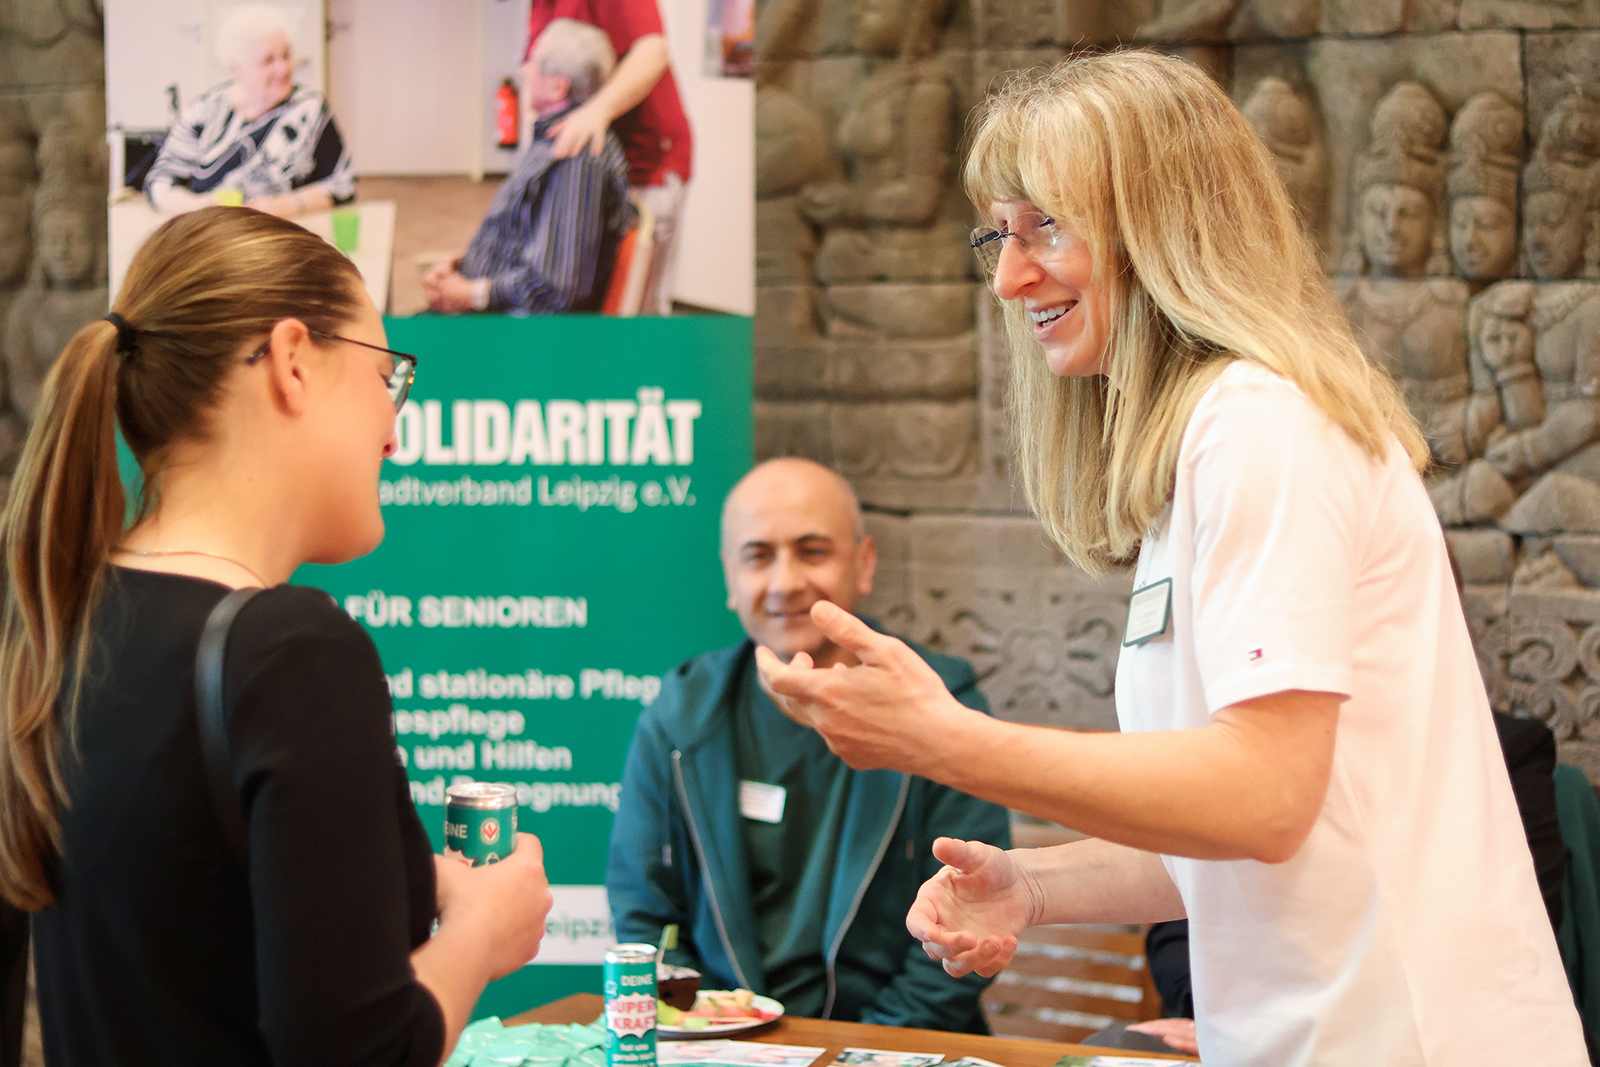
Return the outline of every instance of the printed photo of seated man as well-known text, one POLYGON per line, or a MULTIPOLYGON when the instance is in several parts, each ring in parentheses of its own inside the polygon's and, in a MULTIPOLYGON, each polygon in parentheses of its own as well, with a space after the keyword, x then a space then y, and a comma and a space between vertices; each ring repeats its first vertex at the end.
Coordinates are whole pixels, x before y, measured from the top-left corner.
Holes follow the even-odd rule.
POLYGON ((628 199, 629 168, 616 134, 608 132, 602 152, 555 158, 548 130, 602 86, 617 60, 605 33, 578 20, 554 19, 539 36, 522 70, 525 100, 534 120, 534 133, 462 256, 432 268, 423 279, 430 309, 441 312, 489 311, 540 314, 598 309, 603 299, 620 239, 633 224, 635 213, 628 199))

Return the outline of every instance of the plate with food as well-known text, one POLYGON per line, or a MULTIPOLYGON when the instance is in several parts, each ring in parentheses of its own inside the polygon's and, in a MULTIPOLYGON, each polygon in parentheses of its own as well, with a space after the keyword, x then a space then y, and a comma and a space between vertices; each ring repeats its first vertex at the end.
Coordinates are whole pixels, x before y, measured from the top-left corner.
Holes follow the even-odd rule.
POLYGON ((658 1036, 664 1039, 694 1039, 743 1033, 765 1026, 783 1016, 784 1008, 780 1002, 745 989, 729 990, 701 990, 696 993, 692 1008, 685 1011, 658 1000, 658 1036))

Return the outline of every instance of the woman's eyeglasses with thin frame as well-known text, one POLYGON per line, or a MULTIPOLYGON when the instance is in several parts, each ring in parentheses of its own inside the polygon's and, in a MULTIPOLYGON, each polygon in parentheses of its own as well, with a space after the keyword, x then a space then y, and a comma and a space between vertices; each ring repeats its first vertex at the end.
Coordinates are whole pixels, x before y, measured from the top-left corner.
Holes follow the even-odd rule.
MULTIPOLYGON (((414 380, 418 360, 417 356, 341 336, 314 330, 307 330, 312 336, 354 344, 387 354, 393 358, 392 367, 384 376, 388 390, 397 412, 402 408, 414 380)), ((246 365, 254 365, 268 353, 271 343, 269 338, 245 361, 246 365)))
POLYGON ((977 257, 988 275, 993 276, 997 271, 1003 245, 1007 239, 1015 240, 1024 253, 1036 262, 1045 263, 1059 247, 1062 237, 1053 218, 1040 212, 1030 211, 1019 214, 1000 230, 985 226, 971 230, 971 244, 977 257))

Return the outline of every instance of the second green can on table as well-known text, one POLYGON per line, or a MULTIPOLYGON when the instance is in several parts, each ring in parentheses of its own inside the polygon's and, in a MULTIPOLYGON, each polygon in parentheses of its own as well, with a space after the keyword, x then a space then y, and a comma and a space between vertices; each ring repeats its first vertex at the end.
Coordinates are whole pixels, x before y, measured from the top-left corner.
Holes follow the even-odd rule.
POLYGON ((446 853, 454 853, 474 867, 499 861, 514 852, 517 829, 517 801, 515 787, 506 784, 477 782, 454 785, 446 789, 445 843, 446 853))
POLYGON ((648 944, 626 943, 614 946, 605 953, 603 969, 604 1013, 606 1028, 606 1067, 657 1067, 657 1000, 656 947, 648 944))

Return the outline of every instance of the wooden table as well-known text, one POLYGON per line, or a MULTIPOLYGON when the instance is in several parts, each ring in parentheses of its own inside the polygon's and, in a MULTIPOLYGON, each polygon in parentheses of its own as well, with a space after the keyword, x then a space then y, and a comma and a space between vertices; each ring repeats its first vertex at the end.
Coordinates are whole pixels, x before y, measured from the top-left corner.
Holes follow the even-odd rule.
MULTIPOLYGON (((948 1060, 971 1055, 1008 1067, 1052 1067, 1060 1057, 1070 1054, 1156 1058, 1193 1062, 1192 1058, 1031 1040, 1011 1039, 785 1016, 768 1028, 738 1039, 792 1045, 825 1047, 828 1053, 817 1063, 828 1063, 847 1046, 897 1051, 943 1053, 948 1060)), ((592 1023, 598 1018, 603 1006, 602 996, 579 992, 503 1021, 507 1026, 531 1023, 592 1023)))

